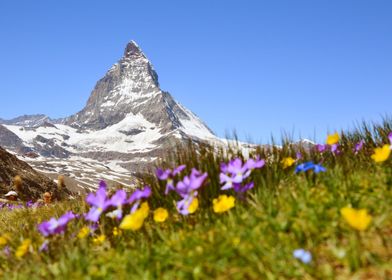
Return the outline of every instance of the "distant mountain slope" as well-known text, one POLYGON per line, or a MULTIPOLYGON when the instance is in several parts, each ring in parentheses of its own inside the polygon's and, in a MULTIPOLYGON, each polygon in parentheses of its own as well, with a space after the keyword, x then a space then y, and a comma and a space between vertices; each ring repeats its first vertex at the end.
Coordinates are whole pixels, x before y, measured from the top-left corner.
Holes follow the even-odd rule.
MULTIPOLYGON (((87 102, 86 106, 78 113, 66 118, 55 120, 43 115, 22 116, 11 120, 1 120, 3 133, 0 137, 0 144, 15 152, 22 154, 27 152, 39 154, 47 163, 47 168, 61 172, 65 169, 50 164, 61 158, 65 164, 68 159, 78 157, 94 160, 109 165, 115 160, 117 168, 124 168, 132 173, 138 172, 144 169, 160 156, 177 145, 188 141, 222 143, 211 130, 197 116, 173 99, 171 95, 160 88, 157 75, 151 63, 136 43, 131 41, 126 47, 123 57, 109 69, 103 78, 98 81, 87 102)), ((36 164, 37 160, 31 160, 32 165, 36 164)), ((39 168, 43 169, 42 160, 39 168)), ((75 170, 75 174, 81 172, 75 170)))

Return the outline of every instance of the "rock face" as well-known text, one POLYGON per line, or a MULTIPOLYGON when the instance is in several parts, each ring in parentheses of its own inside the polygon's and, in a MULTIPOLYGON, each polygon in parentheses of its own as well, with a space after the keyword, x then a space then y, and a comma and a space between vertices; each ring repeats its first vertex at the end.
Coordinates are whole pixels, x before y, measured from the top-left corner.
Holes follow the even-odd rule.
MULTIPOLYGON (((160 88, 157 75, 151 63, 136 43, 131 41, 126 47, 123 57, 109 69, 105 76, 98 81, 88 100, 86 105, 80 112, 67 118, 55 120, 43 115, 24 116, 10 120, 0 120, 3 125, 0 129, 7 132, 0 137, 0 144, 11 150, 20 154, 27 153, 35 153, 41 156, 40 160, 34 159, 29 163, 46 172, 56 172, 61 173, 65 170, 57 164, 50 164, 61 158, 63 164, 73 160, 83 158, 96 161, 108 165, 108 173, 103 172, 102 177, 116 182, 120 181, 119 177, 114 176, 112 172, 127 170, 132 173, 139 172, 148 166, 161 155, 178 144, 185 143, 189 141, 220 141, 204 123, 194 114, 173 99, 171 95, 160 88), (48 168, 43 168, 43 161, 48 168)), ((83 170, 74 170, 74 179, 85 181, 83 170)))
POLYGON ((53 193, 53 197, 59 199, 67 197, 70 193, 68 189, 59 190, 54 182, 48 178, 34 170, 33 168, 26 163, 20 160, 15 156, 7 152, 7 151, 0 147, 0 195, 2 196, 11 189, 13 178, 17 175, 21 176, 23 183, 19 194, 22 199, 26 201, 41 198, 43 193, 48 191, 53 193))

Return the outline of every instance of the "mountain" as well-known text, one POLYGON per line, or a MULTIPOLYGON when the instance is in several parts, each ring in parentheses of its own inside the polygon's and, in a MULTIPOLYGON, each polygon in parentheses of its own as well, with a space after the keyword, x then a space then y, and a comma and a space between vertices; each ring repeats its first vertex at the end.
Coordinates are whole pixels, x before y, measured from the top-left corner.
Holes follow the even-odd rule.
POLYGON ((44 115, 23 116, 10 120, 2 120, 0 140, 0 145, 21 155, 35 155, 22 158, 41 171, 47 173, 64 173, 81 183, 91 187, 95 186, 97 182, 91 182, 88 178, 97 168, 101 171, 100 176, 105 179, 120 183, 130 184, 129 180, 125 183, 124 178, 145 170, 151 163, 178 144, 185 143, 189 141, 218 143, 222 141, 194 114, 179 103, 167 92, 162 90, 159 85, 158 76, 153 66, 146 56, 135 42, 131 41, 126 47, 122 58, 110 68, 103 78, 97 82, 84 108, 79 112, 66 118, 54 120, 44 115), (86 174, 86 163, 91 164, 87 170, 90 174, 86 174))
POLYGON ((9 153, 0 147, 0 192, 2 196, 9 191, 14 177, 18 174, 22 179, 22 185, 19 194, 25 201, 41 198, 43 193, 48 191, 53 193, 54 198, 60 199, 66 197, 72 193, 67 189, 59 190, 54 182, 36 171, 26 163, 18 159, 16 156, 9 153))

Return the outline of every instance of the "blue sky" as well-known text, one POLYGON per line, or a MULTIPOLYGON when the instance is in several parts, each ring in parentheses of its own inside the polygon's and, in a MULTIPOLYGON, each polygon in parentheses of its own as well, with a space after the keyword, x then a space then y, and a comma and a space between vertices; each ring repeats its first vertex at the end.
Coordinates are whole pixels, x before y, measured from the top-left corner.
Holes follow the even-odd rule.
POLYGON ((45 0, 27 1, 9 0, 0 2, 0 118, 11 118, 22 114, 43 113, 53 117, 68 116, 82 109, 95 83, 121 56, 126 43, 132 39, 138 42, 158 72, 162 89, 169 91, 180 102, 196 113, 221 137, 236 128, 241 138, 267 143, 272 135, 279 137, 284 130, 296 138, 302 137, 323 139, 327 131, 352 127, 356 121, 367 120, 379 121, 382 115, 391 114, 392 98, 392 1, 371 0, 323 0, 251 1, 243 0, 153 1, 45 0))

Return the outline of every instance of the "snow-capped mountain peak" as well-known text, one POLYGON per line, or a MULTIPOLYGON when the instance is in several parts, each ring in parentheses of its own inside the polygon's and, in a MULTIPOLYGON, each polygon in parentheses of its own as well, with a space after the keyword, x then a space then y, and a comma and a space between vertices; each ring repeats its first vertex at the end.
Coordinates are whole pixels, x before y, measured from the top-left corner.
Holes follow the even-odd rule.
MULTIPOLYGON (((131 41, 126 47, 123 55, 96 84, 84 108, 79 112, 67 118, 59 120, 53 120, 44 115, 26 116, 10 121, 2 121, 3 125, 2 129, 9 132, 0 134, 0 144, 13 151, 29 151, 45 158, 45 162, 49 165, 49 158, 60 158, 64 160, 77 156, 111 164, 114 161, 123 168, 134 171, 142 165, 148 164, 176 144, 190 140, 203 141, 218 141, 214 134, 197 116, 173 99, 171 95, 160 88, 157 75, 151 63, 141 49, 135 42, 131 41), (5 135, 9 135, 21 141, 7 139, 5 135), (14 147, 9 143, 18 143, 18 147, 14 147)), ((62 171, 57 167, 56 171, 62 171)))

